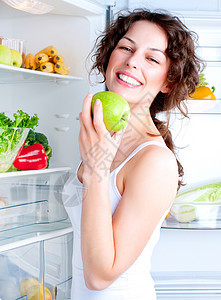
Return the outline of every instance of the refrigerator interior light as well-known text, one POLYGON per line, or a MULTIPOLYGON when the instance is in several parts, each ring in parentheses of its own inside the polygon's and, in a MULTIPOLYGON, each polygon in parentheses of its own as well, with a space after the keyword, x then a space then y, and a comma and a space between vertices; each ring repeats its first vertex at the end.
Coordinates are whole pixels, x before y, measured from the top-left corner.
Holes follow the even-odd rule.
POLYGON ((49 12, 54 9, 54 7, 45 3, 35 0, 1 0, 10 6, 16 9, 20 10, 34 14, 44 14, 49 12))

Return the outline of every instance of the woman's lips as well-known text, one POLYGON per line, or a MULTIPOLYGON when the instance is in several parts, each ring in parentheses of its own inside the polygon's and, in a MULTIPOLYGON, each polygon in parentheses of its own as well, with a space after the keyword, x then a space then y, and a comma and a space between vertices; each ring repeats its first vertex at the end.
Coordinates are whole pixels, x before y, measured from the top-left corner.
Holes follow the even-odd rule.
POLYGON ((117 82, 125 86, 129 87, 136 88, 142 85, 142 83, 136 78, 130 74, 126 72, 117 72, 116 74, 116 78, 117 82))

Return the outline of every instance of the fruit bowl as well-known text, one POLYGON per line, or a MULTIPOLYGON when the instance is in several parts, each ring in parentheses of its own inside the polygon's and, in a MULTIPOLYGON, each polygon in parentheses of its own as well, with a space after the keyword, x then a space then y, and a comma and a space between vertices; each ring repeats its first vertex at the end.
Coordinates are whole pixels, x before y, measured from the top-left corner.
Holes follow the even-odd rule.
POLYGON ((29 128, 7 127, 0 127, 0 173, 6 172, 10 167, 14 161, 24 143, 29 131, 29 128))

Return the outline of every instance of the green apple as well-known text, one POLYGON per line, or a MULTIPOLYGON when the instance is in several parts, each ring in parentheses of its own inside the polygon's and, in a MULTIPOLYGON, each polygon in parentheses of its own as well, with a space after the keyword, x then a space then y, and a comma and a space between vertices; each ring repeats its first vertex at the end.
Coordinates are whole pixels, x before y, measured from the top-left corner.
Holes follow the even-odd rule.
POLYGON ((10 49, 12 56, 11 65, 15 67, 21 67, 22 63, 22 56, 17 50, 11 49, 10 49))
POLYGON ((11 65, 12 55, 10 50, 7 46, 1 45, 0 46, 0 64, 11 65))
POLYGON ((98 99, 102 102, 103 114, 103 120, 106 127, 108 131, 110 131, 114 132, 122 130, 127 124, 129 120, 130 114, 130 108, 128 103, 124 98, 117 94, 113 92, 107 91, 102 91, 104 92, 99 92, 94 95, 92 99, 92 115, 93 117, 94 105, 96 100, 98 99))

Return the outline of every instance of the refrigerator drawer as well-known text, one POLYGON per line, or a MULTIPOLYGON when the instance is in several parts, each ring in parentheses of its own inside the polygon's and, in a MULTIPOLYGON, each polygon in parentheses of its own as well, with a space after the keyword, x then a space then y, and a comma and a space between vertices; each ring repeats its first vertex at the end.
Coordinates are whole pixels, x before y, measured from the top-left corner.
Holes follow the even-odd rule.
POLYGON ((167 299, 173 300, 171 299, 178 300, 184 300, 188 299, 195 300, 204 300, 221 299, 221 290, 179 290, 173 289, 175 290, 160 290, 156 291, 157 293, 157 300, 169 300, 167 299))
POLYGON ((72 262, 71 264, 72 256, 73 233, 71 232, 64 234, 58 233, 54 233, 54 237, 47 240, 42 240, 37 242, 33 242, 24 246, 18 246, 10 250, 0 253, 0 298, 2 300, 39 299, 48 299, 65 300, 70 298, 72 275, 72 262))

